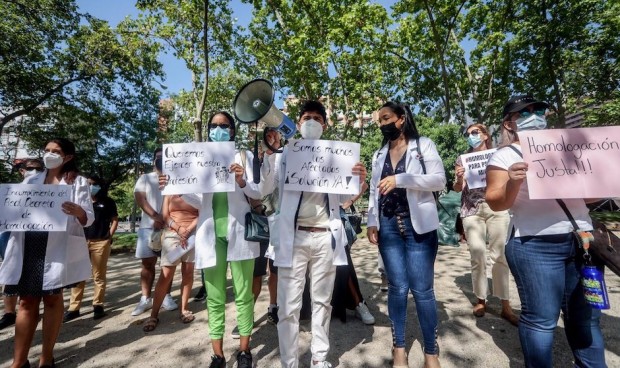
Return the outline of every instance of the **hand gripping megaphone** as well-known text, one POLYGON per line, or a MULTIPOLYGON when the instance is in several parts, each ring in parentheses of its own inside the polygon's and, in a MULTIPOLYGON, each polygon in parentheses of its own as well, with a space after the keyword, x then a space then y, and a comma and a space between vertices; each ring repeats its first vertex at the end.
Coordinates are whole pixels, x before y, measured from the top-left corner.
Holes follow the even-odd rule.
POLYGON ((242 123, 250 123, 261 122, 265 123, 267 127, 277 130, 285 139, 289 139, 293 137, 296 131, 296 126, 293 121, 273 105, 275 93, 271 82, 264 79, 254 79, 246 84, 240 89, 235 98, 233 104, 233 111, 236 119, 242 123))

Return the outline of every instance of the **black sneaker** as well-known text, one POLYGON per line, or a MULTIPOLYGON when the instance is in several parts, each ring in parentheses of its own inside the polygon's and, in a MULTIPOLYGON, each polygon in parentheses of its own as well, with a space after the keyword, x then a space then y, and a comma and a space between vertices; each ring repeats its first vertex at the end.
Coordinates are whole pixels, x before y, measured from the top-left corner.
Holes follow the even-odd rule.
POLYGON ((240 351, 237 355, 237 368, 252 368, 252 356, 251 352, 247 351, 240 351))
POLYGON ((207 296, 206 289, 205 287, 201 287, 198 292, 195 296, 193 300, 196 301, 203 301, 205 300, 207 296))
POLYGON ((211 363, 209 366, 209 368, 225 368, 226 366, 226 362, 224 357, 221 357, 216 355, 212 355, 211 359, 212 359, 211 363))
POLYGON ((65 323, 80 317, 80 313, 79 310, 74 310, 76 311, 69 311, 65 312, 63 319, 63 323, 65 323))
POLYGON ((277 325, 278 321, 279 323, 278 312, 279 308, 280 307, 276 306, 272 308, 268 308, 267 318, 270 323, 277 325))
POLYGON ((106 314, 102 305, 94 305, 93 308, 94 314, 93 319, 96 320, 100 319, 106 316, 106 314))
POLYGON ((10 326, 14 325, 16 320, 16 313, 5 313, 0 320, 0 329, 3 329, 10 326))

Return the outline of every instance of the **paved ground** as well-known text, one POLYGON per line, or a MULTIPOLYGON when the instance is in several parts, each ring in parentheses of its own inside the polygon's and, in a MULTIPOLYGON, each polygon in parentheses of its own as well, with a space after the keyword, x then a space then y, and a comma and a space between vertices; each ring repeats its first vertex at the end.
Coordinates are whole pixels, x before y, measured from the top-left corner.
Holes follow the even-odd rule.
MULTIPOLYGON (((136 317, 130 315, 139 297, 139 264, 130 254, 117 254, 110 259, 109 288, 107 303, 108 317, 98 321, 92 321, 92 310, 89 305, 92 289, 89 284, 82 317, 63 326, 56 349, 57 367, 183 367, 208 366, 211 349, 207 331, 207 314, 203 303, 191 303, 197 319, 187 326, 179 322, 178 313, 161 311, 159 328, 145 335, 141 325, 147 314, 136 317)), ((436 293, 440 321, 439 338, 442 367, 523 367, 523 362, 516 328, 499 318, 499 300, 491 299, 490 312, 484 318, 475 318, 471 313, 471 302, 475 300, 472 292, 469 268, 469 257, 466 247, 457 248, 441 247, 436 265, 436 293)), ((389 367, 391 337, 386 303, 388 295, 379 291, 380 280, 376 271, 376 248, 363 239, 354 244, 353 259, 360 278, 362 291, 377 321, 374 326, 365 326, 350 313, 346 325, 337 320, 332 321, 331 334, 332 348, 327 359, 337 367, 389 367)), ((279 367, 276 327, 265 322, 268 292, 265 285, 256 307, 256 327, 251 341, 256 367, 279 367)), ((620 278, 608 273, 607 278, 613 309, 605 312, 602 322, 607 348, 606 354, 608 367, 620 367, 620 278)), ((423 361, 420 344, 421 337, 413 304, 410 298, 407 339, 410 367, 421 367, 423 361)), ((572 360, 561 325, 557 330, 554 351, 555 367, 571 367, 572 360)), ((227 333, 225 341, 225 351, 229 367, 233 367, 236 340, 229 339, 229 334, 235 323, 234 303, 228 303, 227 308, 227 333)), ((11 359, 14 332, 10 329, 0 330, 0 367, 8 367, 11 359)), ((303 331, 300 338, 301 367, 308 367, 310 333, 303 331)), ((38 329, 30 355, 30 362, 37 362, 41 347, 41 335, 38 329)), ((519 309, 518 297, 513 283, 511 301, 515 309, 519 309)), ((178 284, 181 277, 175 277, 173 297, 179 297, 178 284)), ((232 301, 232 287, 229 287, 229 300, 232 301)), ((194 291, 199 287, 196 281, 194 291)))

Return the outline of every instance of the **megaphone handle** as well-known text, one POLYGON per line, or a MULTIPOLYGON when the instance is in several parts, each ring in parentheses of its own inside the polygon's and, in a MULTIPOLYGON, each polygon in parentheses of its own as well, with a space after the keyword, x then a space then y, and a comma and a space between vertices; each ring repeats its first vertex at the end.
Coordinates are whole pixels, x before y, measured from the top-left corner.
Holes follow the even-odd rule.
POLYGON ((258 121, 256 121, 255 126, 255 139, 253 163, 253 180, 255 184, 259 184, 260 182, 260 162, 258 148, 258 121))
POLYGON ((263 137, 263 141, 265 145, 268 149, 274 153, 282 153, 283 151, 283 145, 281 148, 277 149, 268 143, 267 138, 267 134, 266 134, 269 129, 267 126, 264 130, 263 137))

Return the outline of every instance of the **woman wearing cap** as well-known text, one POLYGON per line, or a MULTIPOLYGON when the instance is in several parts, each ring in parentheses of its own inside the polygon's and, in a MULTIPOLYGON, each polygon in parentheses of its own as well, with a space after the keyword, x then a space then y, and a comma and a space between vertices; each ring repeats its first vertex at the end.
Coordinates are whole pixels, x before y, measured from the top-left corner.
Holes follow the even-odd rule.
MULTIPOLYGON (((605 367, 604 342, 599 323, 601 312, 586 303, 579 281, 579 270, 582 259, 576 256, 577 244, 572 232, 573 228, 566 214, 555 199, 530 200, 526 178, 528 164, 523 161, 518 131, 541 129, 546 128, 545 110, 550 106, 546 103, 538 101, 527 95, 513 96, 504 106, 502 128, 503 147, 492 156, 487 167, 487 181, 486 200, 492 210, 499 211, 509 209, 512 216, 512 226, 506 246, 506 258, 517 285, 522 305, 522 310, 519 322, 519 335, 527 367, 552 367, 553 338, 560 310, 563 315, 566 335, 577 367, 605 367)), ((581 199, 563 199, 566 206, 576 221, 580 229, 585 231, 593 229, 585 201, 581 199)))
MULTIPOLYGON (((478 300, 473 309, 473 314, 477 317, 485 316, 486 309, 486 298, 488 294, 487 263, 487 238, 488 240, 488 255, 491 259, 492 269, 493 294, 501 300, 502 308, 500 316, 516 326, 519 320, 512 311, 509 301, 509 271, 504 252, 505 241, 510 218, 507 211, 492 211, 485 201, 485 187, 470 188, 464 177, 465 169, 463 163, 462 156, 458 156, 455 167, 456 179, 452 188, 457 192, 462 192, 460 213, 471 257, 471 271, 473 290, 478 300)), ((485 151, 492 148, 491 138, 485 125, 481 124, 473 124, 467 128, 465 135, 470 147, 466 153, 485 151)))

